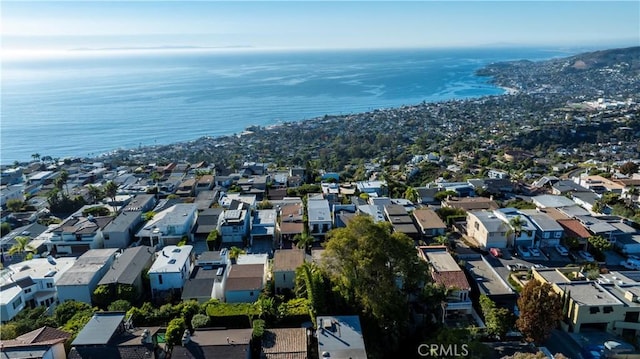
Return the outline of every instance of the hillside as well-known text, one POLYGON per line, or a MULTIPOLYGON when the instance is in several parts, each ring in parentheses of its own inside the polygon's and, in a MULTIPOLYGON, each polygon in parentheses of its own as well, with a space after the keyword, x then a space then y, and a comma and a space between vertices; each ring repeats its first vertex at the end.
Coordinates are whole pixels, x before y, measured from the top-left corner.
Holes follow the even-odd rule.
POLYGON ((500 86, 513 88, 528 93, 553 93, 566 95, 599 96, 626 95, 637 94, 640 90, 640 47, 632 47, 585 53, 565 58, 536 62, 524 60, 492 64, 478 71, 476 75, 485 76, 492 76, 492 83, 500 86))

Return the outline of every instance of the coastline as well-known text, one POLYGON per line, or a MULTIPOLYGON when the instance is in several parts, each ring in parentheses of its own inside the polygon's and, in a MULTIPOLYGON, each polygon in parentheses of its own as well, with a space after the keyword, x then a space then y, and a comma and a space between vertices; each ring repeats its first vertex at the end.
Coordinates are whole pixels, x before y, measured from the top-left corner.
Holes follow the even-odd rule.
MULTIPOLYGON (((250 101, 229 105, 226 113, 217 113, 215 108, 210 109, 201 106, 201 100, 192 103, 188 102, 175 109, 176 116, 165 115, 165 117, 174 117, 170 128, 165 128, 161 131, 155 131, 166 122, 163 117, 144 121, 134 113, 129 114, 124 105, 119 108, 117 102, 113 115, 130 118, 126 120, 120 119, 112 123, 113 128, 122 128, 116 133, 103 132, 99 141, 93 141, 103 149, 83 148, 83 136, 87 136, 86 131, 66 132, 65 137, 74 141, 66 141, 62 136, 56 136, 60 141, 56 143, 50 142, 51 133, 41 139, 36 137, 26 139, 20 145, 24 148, 10 151, 3 147, 4 154, 11 153, 8 160, 1 159, 4 166, 19 157, 18 161, 28 161, 29 154, 38 152, 42 155, 57 157, 93 158, 119 151, 134 151, 179 143, 188 143, 203 137, 222 138, 240 133, 252 125, 277 128, 281 123, 296 122, 305 122, 328 116, 335 116, 359 114, 370 111, 416 105, 427 102, 432 103, 473 100, 487 96, 512 95, 518 94, 519 90, 484 81, 481 76, 473 74, 468 63, 464 64, 468 56, 460 60, 464 65, 454 64, 464 70, 457 70, 454 78, 448 78, 440 87, 419 95, 408 92, 400 97, 392 98, 386 96, 380 97, 378 91, 385 93, 392 90, 383 82, 362 85, 356 69, 353 74, 345 71, 339 74, 347 79, 339 84, 351 82, 356 86, 364 86, 375 87, 375 91, 367 89, 361 91, 370 93, 368 102, 353 102, 346 94, 341 98, 335 98, 330 94, 309 104, 298 99, 304 98, 304 94, 293 97, 291 106, 284 94, 274 98, 267 113, 259 106, 267 102, 259 98, 261 104, 250 101), (193 121, 205 125, 187 130, 176 123, 188 123, 193 121), (48 145, 38 149, 26 149, 25 143, 39 143, 48 145), (137 126, 131 132, 126 130, 131 126, 137 126), (138 137, 138 133, 144 133, 146 137, 138 137), (22 155, 12 157, 13 153, 22 155), (236 108, 241 111, 232 113, 236 108), (68 153, 61 156, 60 152, 68 153), (255 118, 252 114, 259 114, 255 118), (331 104, 325 108, 325 104, 331 104)), ((283 77, 285 82, 282 86, 294 88, 300 84, 304 85, 314 79, 300 79, 283 77)), ((427 82, 430 76, 440 76, 443 69, 435 68, 436 74, 422 74, 427 82)), ((426 71, 432 70, 429 65, 421 64, 421 70, 426 71)), ((144 114, 163 110, 159 108, 155 110, 143 110, 144 114)), ((32 132, 42 137, 37 128, 32 128, 32 132)), ((103 93, 97 93, 95 101, 99 101, 103 93)), ((176 98, 167 98, 168 102, 173 102, 176 98)), ((51 113, 51 117, 58 118, 57 114, 51 113)), ((2 141, 10 147, 9 141, 2 141)), ((101 123, 109 123, 107 118, 101 123)), ((499 58, 504 55, 491 55, 499 58)), ((107 103, 100 106, 113 106, 107 103)), ((164 91, 173 91, 170 87, 164 91)), ((489 61, 481 67, 489 65, 489 61)), ((357 60, 351 63, 357 65, 357 60)), ((416 71, 414 66, 410 71, 416 71)), ((466 56, 474 53, 470 51, 466 56)))

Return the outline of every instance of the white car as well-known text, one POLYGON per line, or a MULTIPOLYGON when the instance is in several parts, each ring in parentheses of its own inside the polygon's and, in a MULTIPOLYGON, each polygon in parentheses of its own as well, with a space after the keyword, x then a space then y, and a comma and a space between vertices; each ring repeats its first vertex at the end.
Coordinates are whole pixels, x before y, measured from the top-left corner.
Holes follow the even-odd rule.
POLYGON ((583 250, 582 250, 578 253, 580 257, 581 257, 585 260, 591 262, 595 261, 595 260, 591 254, 583 250))
POLYGON ((568 256, 569 252, 566 247, 565 247, 561 245, 557 245, 556 244, 555 249, 561 256, 568 256))

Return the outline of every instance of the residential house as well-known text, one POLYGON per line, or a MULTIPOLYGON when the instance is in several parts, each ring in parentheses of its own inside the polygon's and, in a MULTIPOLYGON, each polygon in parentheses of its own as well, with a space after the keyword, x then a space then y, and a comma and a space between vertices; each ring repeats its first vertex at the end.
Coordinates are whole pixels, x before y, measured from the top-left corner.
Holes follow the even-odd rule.
POLYGON ((220 194, 218 190, 202 190, 197 194, 194 202, 197 206, 199 211, 204 211, 202 210, 208 209, 212 207, 218 203, 219 197, 220 194))
POLYGON ((601 219, 601 218, 588 215, 584 215, 582 216, 575 216, 575 219, 579 220, 582 225, 587 229, 592 236, 600 236, 613 244, 615 243, 616 238, 614 234, 618 229, 606 221, 606 219, 601 219))
POLYGON ((105 248, 125 248, 130 245, 136 228, 143 221, 142 216, 142 212, 138 211, 122 211, 103 229, 104 245, 105 248))
POLYGON ((293 290, 295 286, 296 269, 303 265, 305 261, 305 255, 304 251, 296 249, 281 249, 275 251, 273 262, 273 276, 276 294, 280 294, 284 289, 293 290))
POLYGON ((255 211, 255 212, 251 226, 250 242, 252 246, 255 241, 267 241, 271 246, 275 241, 275 234, 277 217, 277 213, 276 209, 263 209, 255 211))
POLYGON ((148 272, 153 297, 157 297, 171 291, 181 292, 193 269, 195 260, 193 246, 189 245, 184 245, 179 247, 172 245, 164 247, 158 254, 148 272))
POLYGON ((195 195, 198 196, 201 192, 206 191, 212 190, 214 185, 214 176, 212 175, 201 175, 197 180, 195 188, 195 195))
POLYGON ((251 358, 251 349, 250 345, 252 336, 252 329, 206 329, 200 328, 192 334, 185 333, 181 345, 174 346, 171 354, 173 358, 187 358, 198 359, 221 358, 247 359, 251 358))
POLYGON ((621 194, 625 186, 612 180, 598 175, 592 175, 582 174, 578 177, 574 177, 574 181, 578 184, 596 193, 601 194, 605 192, 610 192, 614 193, 621 194))
POLYGON ((487 174, 488 177, 492 179, 508 179, 509 177, 509 173, 505 171, 494 169, 490 169, 487 174))
POLYGON ((623 336, 636 337, 640 336, 640 286, 638 273, 634 271, 622 272, 610 272, 602 275, 595 281, 572 281, 567 278, 563 270, 557 269, 536 269, 533 273, 534 279, 551 284, 553 290, 560 296, 566 296, 568 300, 565 319, 561 324, 562 329, 575 333, 597 330, 623 336))
POLYGON ((4 358, 36 359, 66 359, 67 355, 64 344, 72 335, 64 331, 46 326, 44 326, 10 340, 0 340, 1 356, 4 358))
POLYGON ((514 247, 519 246, 529 247, 535 245, 534 240, 536 236, 536 229, 531 220, 518 210, 514 208, 502 208, 493 211, 496 217, 497 217, 504 221, 510 228, 507 234, 508 244, 514 247), (519 228, 513 224, 516 220, 520 223, 519 228), (518 230, 521 232, 518 234, 518 230))
POLYGON ((72 343, 68 358, 73 359, 116 358, 139 358, 160 359, 169 357, 160 336, 160 327, 134 328, 131 323, 125 319, 126 315, 124 312, 96 312, 86 325, 82 328, 72 343))
POLYGON ((533 224, 536 230, 535 233, 535 241, 534 246, 539 247, 552 247, 560 244, 561 239, 564 235, 564 229, 557 221, 542 211, 535 209, 530 210, 521 210, 520 212, 526 216, 533 224))
POLYGON ((112 287, 114 294, 118 285, 125 285, 135 288, 135 293, 139 296, 144 293, 144 289, 142 280, 143 272, 150 268, 155 258, 155 253, 153 247, 143 246, 139 246, 124 249, 121 254, 117 255, 115 260, 111 265, 109 269, 97 285, 104 285, 112 287))
POLYGON ((144 213, 152 210, 157 203, 155 195, 151 194, 138 194, 121 210, 124 212, 139 212, 144 213))
POLYGON ((576 203, 570 199, 566 197, 557 195, 550 195, 547 194, 535 196, 531 198, 532 202, 536 205, 537 208, 543 208, 541 209, 549 208, 553 208, 568 207, 575 206, 576 203))
POLYGON ((224 291, 225 301, 229 303, 252 303, 256 301, 266 282, 266 264, 236 264, 232 265, 227 276, 224 291))
POLYGON ((476 258, 470 257, 464 260, 466 270, 469 274, 471 278, 469 282, 473 288, 471 292, 476 291, 481 295, 485 295, 491 299, 498 306, 514 311, 517 301, 518 295, 495 269, 494 264, 489 262, 486 256, 476 256, 476 258))
POLYGON ((579 220, 567 218, 567 219, 557 219, 558 224, 562 227, 564 231, 564 235, 568 238, 572 238, 578 241, 579 245, 586 250, 588 242, 588 238, 590 238, 591 234, 582 224, 579 220))
POLYGON ((187 178, 181 182, 175 192, 175 194, 181 197, 189 197, 193 196, 195 192, 196 182, 197 180, 194 178, 187 178))
POLYGON ((442 201, 442 207, 458 208, 467 211, 494 210, 499 208, 498 204, 491 198, 479 197, 466 197, 462 198, 454 197, 449 197, 442 201))
POLYGON ((278 231, 281 237, 281 241, 292 240, 297 235, 301 235, 304 229, 303 216, 303 206, 302 201, 299 202, 287 203, 280 206, 279 225, 278 231))
MULTIPOLYGON (((591 213, 594 213, 593 208, 599 200, 601 198, 595 193, 590 191, 588 192, 576 192, 572 193, 572 200, 580 206, 585 209, 591 213)), ((602 212, 608 213, 610 209, 605 207, 602 212)))
POLYGON ((18 253, 11 255, 7 253, 17 242, 15 237, 26 237, 30 238, 29 244, 27 251, 37 251, 36 245, 34 247, 33 239, 37 237, 46 231, 48 227, 35 223, 34 223, 16 228, 1 238, 0 239, 0 253, 2 254, 0 257, 1 262, 6 265, 11 262, 16 262, 22 260, 25 253, 18 253))
POLYGON ((357 206, 354 204, 334 204, 332 214, 333 212, 333 228, 341 228, 346 227, 352 218, 357 215, 357 206))
POLYGON ((104 237, 103 232, 105 228, 113 219, 111 216, 97 217, 74 214, 65 220, 57 227, 51 231, 52 235, 46 245, 49 252, 57 254, 68 254, 79 255, 91 249, 97 249, 104 248, 104 237))
POLYGON ((332 229, 332 218, 329 203, 326 199, 322 198, 322 195, 309 195, 307 202, 307 210, 309 234, 315 237, 323 237, 328 231, 332 229))
POLYGON ((63 257, 58 259, 50 258, 37 258, 8 266, 0 278, 0 310, 2 321, 8 321, 25 307, 33 308, 39 306, 50 306, 58 301, 56 288, 56 284, 59 279, 68 269, 72 267, 76 259, 63 257))
POLYGON ((386 196, 388 193, 388 187, 386 181, 359 181, 361 182, 356 182, 356 186, 360 193, 366 193, 370 195, 375 197, 386 196))
POLYGON ((221 221, 219 225, 219 230, 221 237, 222 246, 240 245, 244 246, 249 235, 251 215, 247 204, 237 201, 233 201, 230 208, 222 212, 221 221))
POLYGON ((571 180, 559 180, 551 185, 552 191, 550 192, 554 195, 564 195, 569 193, 580 192, 589 192, 589 189, 582 186, 571 180))
POLYGON ((358 316, 319 316, 316 318, 317 328, 316 336, 318 345, 317 350, 318 355, 323 358, 354 359, 366 359, 367 355, 360 321, 358 316))
POLYGON ((384 206, 384 212, 386 217, 393 227, 394 232, 402 233, 405 234, 411 238, 417 240, 421 237, 419 232, 414 223, 412 217, 408 213, 404 207, 399 205, 392 204, 384 206))
POLYGON ((421 204, 425 205, 430 204, 434 204, 440 202, 435 199, 436 192, 437 193, 439 188, 418 187, 414 189, 417 191, 418 195, 418 199, 417 204, 421 204))
POLYGON ((108 270, 115 259, 117 253, 116 249, 108 248, 110 249, 92 249, 79 256, 73 265, 58 280, 55 285, 57 289, 59 302, 63 302, 69 300, 73 300, 91 304, 92 302, 92 295, 99 282, 108 270))
POLYGON ((431 238, 443 235, 445 235, 446 231, 446 225, 440 218, 434 210, 427 208, 422 209, 417 209, 412 212, 412 214, 416 221, 418 227, 422 236, 427 238, 431 238))
POLYGON ((197 257, 195 266, 188 281, 185 283, 182 294, 182 301, 195 300, 200 303, 204 303, 213 298, 224 301, 224 287, 229 263, 228 250, 223 248, 221 251, 207 251, 202 253, 197 257))
POLYGON ((306 359, 310 356, 308 352, 308 341, 307 329, 303 328, 275 328, 265 330, 261 342, 261 358, 268 359, 306 359))
POLYGON ((208 236, 213 230, 218 230, 219 223, 222 215, 225 209, 217 207, 219 208, 208 208, 199 212, 198 216, 196 229, 195 234, 196 240, 205 240, 208 236))
POLYGON ((144 224, 143 228, 138 231, 136 236, 142 243, 151 245, 153 247, 157 245, 161 247, 173 244, 173 246, 185 238, 193 241, 193 232, 198 216, 197 206, 194 204, 180 203, 172 206, 155 214, 155 216, 144 224))
POLYGON ((472 314, 473 310, 470 295, 471 288, 464 272, 448 252, 446 247, 432 246, 422 246, 418 248, 420 257, 430 264, 430 273, 433 280, 436 284, 443 286, 447 289, 449 293, 446 299, 446 304, 444 308, 443 320, 449 315, 453 313, 462 314, 472 314))
POLYGON ((504 221, 496 216, 493 212, 487 211, 472 211, 467 213, 467 235, 480 245, 481 248, 487 249, 492 247, 501 248, 506 248, 508 243, 507 237, 507 233, 510 229, 509 225, 504 221))

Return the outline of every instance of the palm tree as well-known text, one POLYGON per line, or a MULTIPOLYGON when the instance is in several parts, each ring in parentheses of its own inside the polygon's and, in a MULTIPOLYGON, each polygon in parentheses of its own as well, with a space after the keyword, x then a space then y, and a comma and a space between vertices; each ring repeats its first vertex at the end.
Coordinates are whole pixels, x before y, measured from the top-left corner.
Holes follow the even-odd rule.
POLYGON ((29 246, 30 238, 25 236, 17 236, 13 239, 17 242, 9 249, 8 253, 11 255, 18 254, 19 254, 23 255, 25 251, 30 251, 34 250, 33 248, 29 246))
POLYGON ((103 198, 104 194, 101 188, 93 185, 89 185, 88 188, 88 193, 91 198, 91 203, 94 204, 99 201, 103 198))
POLYGON ((295 236, 294 236, 293 240, 298 242, 296 243, 297 247, 304 250, 306 252, 308 252, 311 245, 312 245, 315 238, 313 236, 306 234, 308 233, 303 233, 295 236))
POLYGON ((39 153, 35 153, 30 156, 35 160, 33 161, 39 161, 40 157, 40 154, 39 153))
MULTIPOLYGON (((527 222, 518 215, 509 220, 510 229, 505 233, 509 237, 512 233, 514 236, 514 241, 513 245, 515 246, 516 245, 516 241, 520 236, 524 230, 524 226, 525 227, 527 222)), ((527 231, 528 234, 531 231, 527 231)))
POLYGON ((61 190, 62 190, 63 186, 65 187, 65 191, 68 196, 69 193, 67 184, 69 177, 69 173, 65 170, 61 170, 58 177, 54 180, 54 182, 55 186, 61 190))
POLYGON ((417 190, 413 187, 407 187, 407 188, 404 193, 404 198, 412 202, 413 203, 415 203, 419 201, 419 195, 417 190))
POLYGON ((235 264, 238 257, 241 254, 247 253, 244 250, 238 247, 234 246, 232 246, 229 250, 229 257, 233 265, 234 264, 235 264))
POLYGON ((114 207, 114 212, 117 213, 117 207, 115 203, 117 194, 118 186, 115 182, 111 181, 109 181, 104 187, 104 194, 111 199, 114 207))

